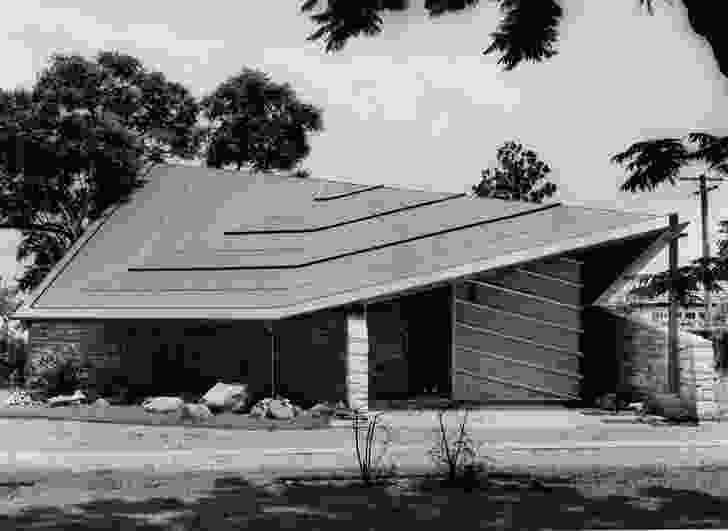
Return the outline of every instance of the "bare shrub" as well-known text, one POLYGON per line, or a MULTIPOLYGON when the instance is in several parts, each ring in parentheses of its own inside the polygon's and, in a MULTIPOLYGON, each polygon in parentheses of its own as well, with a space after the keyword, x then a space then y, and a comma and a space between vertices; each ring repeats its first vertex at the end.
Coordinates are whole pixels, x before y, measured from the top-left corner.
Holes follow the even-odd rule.
MULTIPOLYGON (((452 483, 460 481, 472 481, 485 470, 484 464, 479 461, 478 451, 480 447, 471 436, 468 427, 468 419, 469 411, 466 407, 462 412, 455 430, 448 430, 445 423, 445 415, 448 409, 440 409, 437 413, 439 426, 436 430, 436 440, 432 448, 428 453, 437 467, 446 471, 447 480, 452 483)), ((456 419, 458 410, 455 410, 456 419)))
POLYGON ((360 413, 355 411, 352 417, 352 426, 354 438, 356 455, 360 476, 365 485, 370 486, 383 477, 391 474, 394 470, 394 466, 386 467, 382 466, 382 462, 392 442, 392 429, 381 421, 381 412, 363 419, 360 413), (384 437, 377 441, 377 431, 384 437), (365 427, 366 431, 363 441, 362 436, 365 427))

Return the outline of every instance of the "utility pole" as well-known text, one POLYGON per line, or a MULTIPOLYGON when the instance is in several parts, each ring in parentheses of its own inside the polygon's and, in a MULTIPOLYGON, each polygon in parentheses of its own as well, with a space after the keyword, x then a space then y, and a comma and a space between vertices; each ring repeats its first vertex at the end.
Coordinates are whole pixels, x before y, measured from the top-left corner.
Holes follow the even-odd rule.
MULTIPOLYGON (((699 181, 699 191, 692 194, 700 196, 701 206, 702 238, 702 246, 705 272, 707 277, 708 266, 709 267, 708 261, 710 258, 710 246, 708 230, 708 193, 718 188, 717 184, 708 188, 707 182, 721 182, 727 179, 717 177, 707 177, 702 173, 698 178, 680 178, 680 180, 687 181, 699 181)), ((711 293, 709 287, 706 282, 704 286, 705 320, 706 328, 712 340, 713 331, 711 293)))
POLYGON ((680 302, 675 287, 678 280, 678 267, 679 239, 688 235, 681 233, 677 214, 671 214, 669 217, 669 223, 671 235, 669 246, 669 259, 670 287, 668 295, 669 299, 668 324, 668 383, 670 391, 680 395, 681 391, 680 384, 679 330, 677 316, 680 302))

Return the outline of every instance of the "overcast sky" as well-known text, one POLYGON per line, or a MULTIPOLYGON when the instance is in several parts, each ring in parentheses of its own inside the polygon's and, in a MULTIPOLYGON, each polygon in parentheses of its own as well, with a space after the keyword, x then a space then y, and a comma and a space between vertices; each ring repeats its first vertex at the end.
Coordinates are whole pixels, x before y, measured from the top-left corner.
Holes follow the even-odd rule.
MULTIPOLYGON (((368 184, 379 183, 461 193, 477 182, 481 169, 492 164, 498 145, 515 138, 534 150, 553 167, 552 179, 560 187, 556 200, 592 206, 663 213, 679 212, 681 219, 691 221, 688 238, 681 240, 681 259, 687 259, 700 253, 699 205, 691 182, 637 195, 617 191, 626 175, 608 159, 637 140, 665 136, 682 136, 697 129, 728 135, 720 126, 728 114, 728 82, 720 76, 707 43, 690 32, 682 3, 658 3, 653 18, 639 10, 637 0, 566 0, 558 55, 545 64, 524 64, 512 72, 501 72, 495 57, 481 55, 500 16, 490 1, 467 13, 427 20, 420 0, 411 12, 385 16, 384 32, 378 37, 355 39, 338 55, 325 54, 320 44, 304 41, 314 27, 298 10, 299 0, 262 0, 189 2, 126 0, 122 2, 25 0, 4 11, 0 24, 3 66, 0 70, 0 87, 29 86, 52 53, 64 51, 92 55, 100 49, 116 49, 139 57, 147 66, 163 71, 169 79, 185 83, 195 95, 202 95, 245 66, 263 69, 278 82, 290 82, 302 98, 323 108, 325 132, 312 139, 312 155, 304 162, 314 175, 368 184)), ((0 231, 0 275, 14 276, 16 238, 12 233, 0 231)), ((720 211, 728 198, 728 183, 711 194, 711 231, 728 213, 720 211)), ((664 269, 665 259, 661 255, 648 269, 664 269)))

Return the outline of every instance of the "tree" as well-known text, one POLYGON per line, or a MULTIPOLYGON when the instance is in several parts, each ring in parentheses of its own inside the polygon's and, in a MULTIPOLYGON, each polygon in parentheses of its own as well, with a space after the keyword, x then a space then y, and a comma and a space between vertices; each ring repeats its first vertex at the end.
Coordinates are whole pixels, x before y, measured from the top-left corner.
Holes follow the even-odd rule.
POLYGON ((718 257, 728 258, 728 220, 723 220, 719 222, 718 233, 723 236, 718 241, 718 257))
POLYGON ((511 141, 504 143, 497 151, 497 166, 481 171, 481 182, 472 187, 475 194, 482 197, 494 197, 509 200, 517 200, 538 203, 542 203, 544 199, 553 196, 558 186, 546 179, 551 170, 549 166, 538 158, 536 152, 524 148, 522 144, 511 141))
MULTIPOLYGON (((524 61, 540 62, 556 55, 559 25, 563 15, 561 3, 555 0, 490 0, 498 3, 503 16, 495 31, 491 33, 491 43, 483 54, 500 53, 499 63, 506 70, 511 70, 524 61)), ((387 11, 405 11, 411 6, 409 0, 304 0, 301 6, 301 12, 312 12, 319 6, 320 12, 310 15, 311 20, 320 27, 307 38, 312 41, 324 40, 327 52, 335 52, 343 49, 350 38, 362 35, 375 36, 381 32, 382 19, 381 14, 387 11)), ((707 2, 703 0, 682 0, 686 6, 692 29, 710 42, 717 62, 724 75, 728 77, 728 32, 724 32, 719 2, 707 2)), ((449 13, 459 12, 480 4, 480 0, 425 0, 425 8, 431 18, 449 13)), ((652 15, 654 7, 654 0, 636 0, 652 15)), ((664 0, 670 4, 673 0, 664 0)))
POLYGON ((12 328, 9 317, 21 304, 17 287, 6 287, 0 285, 0 379, 4 379, 24 361, 24 355, 25 351, 24 347, 25 339, 23 335, 22 324, 18 323, 12 328))
POLYGON ((18 280, 21 290, 33 289, 93 220, 100 218, 109 207, 126 201, 136 189, 143 185, 146 172, 153 165, 173 157, 189 158, 197 153, 200 135, 196 128, 199 105, 184 86, 167 80, 163 74, 146 69, 137 58, 115 52, 100 52, 92 61, 79 55, 53 55, 31 90, 0 91, 0 227, 20 230, 23 237, 17 252, 18 259, 32 257, 32 262, 18 280))
MULTIPOLYGON (((610 159, 612 163, 623 165, 629 174, 628 178, 621 186, 620 190, 633 192, 653 190, 665 183, 676 185, 683 170, 699 164, 706 175, 725 176, 728 172, 728 137, 717 137, 700 131, 688 135, 684 139, 666 138, 636 142, 610 159)), ((702 287, 714 292, 722 291, 717 280, 728 279, 728 265, 724 250, 727 244, 723 244, 720 254, 707 260, 701 258, 694 260, 689 264, 678 269, 675 290, 680 301, 684 306, 690 297, 694 299, 702 287)), ((666 271, 651 275, 644 275, 633 293, 644 296, 656 296, 670 291, 670 273, 666 271)))
MULTIPOLYGON (((312 105, 301 102, 289 84, 278 84, 272 81, 268 75, 259 71, 245 68, 241 73, 226 80, 217 87, 214 92, 201 101, 204 118, 210 122, 206 157, 207 165, 218 168, 233 164, 238 169, 246 165, 255 171, 268 171, 273 169, 292 170, 309 154, 308 134, 323 130, 321 111, 312 105)), ((299 170, 297 175, 302 176, 308 175, 305 170, 299 170)))

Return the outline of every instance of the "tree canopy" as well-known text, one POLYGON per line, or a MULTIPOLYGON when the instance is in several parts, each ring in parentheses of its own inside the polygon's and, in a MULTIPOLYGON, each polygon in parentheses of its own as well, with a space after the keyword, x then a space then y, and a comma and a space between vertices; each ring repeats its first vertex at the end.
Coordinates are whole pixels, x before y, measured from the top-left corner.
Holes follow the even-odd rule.
MULTIPOLYGON (((699 171, 709 176, 726 176, 728 172, 728 137, 720 137, 703 132, 689 133, 685 138, 662 138, 636 142, 623 151, 613 156, 611 162, 624 166, 628 174, 628 178, 621 186, 621 190, 633 192, 650 191, 665 183, 676 185, 682 172, 694 165, 700 166, 699 171)), ((726 254, 728 243, 724 240, 719 243, 719 254, 708 259, 701 257, 678 269, 677 278, 673 286, 680 301, 684 304, 691 298, 695 298, 700 290, 705 287, 714 292, 721 291, 718 280, 728 280, 728 262, 726 254)), ((669 270, 652 275, 642 275, 638 284, 632 292, 637 295, 652 297, 668 292, 671 288, 671 278, 669 270)), ((725 231, 728 223, 723 222, 722 226, 725 231)))
POLYGON ((279 84, 272 81, 268 75, 260 71, 246 68, 239 74, 231 77, 219 85, 214 92, 203 99, 201 105, 204 117, 210 124, 206 161, 209 166, 218 167, 233 165, 239 169, 245 165, 256 171, 266 171, 274 169, 293 170, 309 153, 308 134, 323 130, 321 110, 310 104, 301 102, 289 84, 279 84))
MULTIPOLYGON (((79 55, 55 54, 29 90, 0 90, 0 227, 20 230, 22 237, 15 258, 31 261, 17 282, 22 291, 35 288, 91 223, 114 206, 124 202, 144 183, 147 172, 157 163, 192 158, 206 160, 210 166, 247 165, 253 170, 292 169, 310 152, 306 134, 321 129, 321 111, 299 101, 290 86, 273 83, 263 72, 247 70, 221 84, 215 92, 200 102, 183 85, 169 80, 160 72, 146 68, 136 57, 106 50, 89 59, 79 55), (199 123, 202 109, 209 122, 204 127, 199 123)), ((306 170, 298 170, 297 176, 306 176, 306 170)))
MULTIPOLYGON (((484 51, 485 55, 496 53, 501 54, 498 62, 506 70, 511 70, 524 61, 539 62, 556 56, 560 22, 564 16, 561 2, 554 0, 489 0, 497 3, 503 15, 495 31, 490 33, 491 42, 484 51)), ((382 32, 382 14, 388 11, 404 11, 411 8, 410 0, 302 0, 301 9, 319 27, 307 38, 312 41, 322 40, 328 52, 342 51, 349 39, 360 36, 375 36, 382 32)), ((702 0, 682 0, 686 7, 692 29, 698 34, 706 38, 712 46, 715 57, 723 74, 728 77, 728 33, 723 30, 721 3, 702 0)), ((425 8, 430 17, 434 18, 450 13, 457 13, 481 4, 481 0, 425 0, 425 8)), ((655 0, 636 0, 648 13, 653 13, 655 0)), ((663 0, 669 4, 673 0, 663 0)))
POLYGON ((482 197, 493 197, 508 200, 514 200, 541 203, 556 192, 557 186, 546 179, 552 170, 547 164, 539 159, 535 151, 526 148, 521 144, 513 141, 504 143, 497 151, 497 163, 495 167, 489 168, 481 172, 481 181, 472 188, 475 194, 482 197))
POLYGON ((127 200, 133 191, 143 184, 144 169, 171 156, 191 157, 196 151, 195 127, 198 111, 197 102, 182 85, 169 81, 159 72, 147 70, 135 57, 114 52, 100 52, 94 59, 88 59, 78 55, 54 54, 30 90, 0 91, 0 219, 2 226, 21 230, 23 238, 17 250, 17 259, 33 258, 18 281, 22 290, 34 288, 55 263, 84 231, 89 222, 97 219, 111 206, 127 200))

